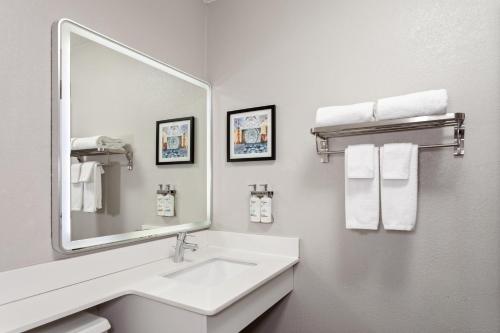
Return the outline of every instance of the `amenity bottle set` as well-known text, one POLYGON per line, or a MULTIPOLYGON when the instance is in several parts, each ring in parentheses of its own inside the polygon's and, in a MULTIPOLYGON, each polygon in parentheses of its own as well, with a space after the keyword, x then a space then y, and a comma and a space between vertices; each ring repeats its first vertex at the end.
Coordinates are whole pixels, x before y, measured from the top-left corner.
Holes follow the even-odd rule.
POLYGON ((250 222, 261 223, 272 223, 274 219, 272 212, 272 203, 273 191, 269 190, 268 184, 259 185, 264 189, 260 191, 257 190, 257 186, 258 185, 254 184, 249 185, 252 189, 250 194, 249 207, 250 222))
POLYGON ((160 216, 171 217, 175 216, 175 197, 176 191, 174 185, 168 184, 165 185, 159 184, 159 188, 157 191, 157 215, 160 216))

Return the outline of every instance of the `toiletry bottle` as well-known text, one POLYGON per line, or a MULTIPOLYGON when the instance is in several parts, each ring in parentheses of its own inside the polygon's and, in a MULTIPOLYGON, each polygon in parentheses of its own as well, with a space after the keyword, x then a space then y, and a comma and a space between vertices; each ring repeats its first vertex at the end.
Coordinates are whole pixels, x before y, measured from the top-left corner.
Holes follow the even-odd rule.
POLYGON ((260 208, 260 213, 261 223, 271 223, 273 222, 272 209, 272 198, 269 193, 268 190, 268 184, 264 184, 260 186, 263 186, 264 194, 262 198, 261 197, 260 208))
POLYGON ((173 194, 173 190, 170 185, 166 185, 166 189, 165 202, 165 216, 171 217, 175 216, 175 197, 173 194))
POLYGON ((159 186, 159 190, 157 190, 157 215, 162 216, 164 216, 165 212, 165 200, 164 196, 163 185, 160 184, 159 186))
POLYGON ((249 185, 252 189, 249 204, 250 222, 259 222, 261 221, 260 210, 260 204, 261 206, 260 198, 256 195, 255 191, 257 186, 255 184, 249 185))

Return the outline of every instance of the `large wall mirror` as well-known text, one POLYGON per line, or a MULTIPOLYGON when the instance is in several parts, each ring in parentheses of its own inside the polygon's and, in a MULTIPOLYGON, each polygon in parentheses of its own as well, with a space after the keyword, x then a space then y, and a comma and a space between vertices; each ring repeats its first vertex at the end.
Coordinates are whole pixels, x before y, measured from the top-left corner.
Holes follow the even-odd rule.
POLYGON ((53 29, 53 169, 53 248, 66 253, 88 250, 205 228, 210 225, 211 207, 211 94, 209 84, 187 74, 74 22, 64 19, 55 23, 53 29))

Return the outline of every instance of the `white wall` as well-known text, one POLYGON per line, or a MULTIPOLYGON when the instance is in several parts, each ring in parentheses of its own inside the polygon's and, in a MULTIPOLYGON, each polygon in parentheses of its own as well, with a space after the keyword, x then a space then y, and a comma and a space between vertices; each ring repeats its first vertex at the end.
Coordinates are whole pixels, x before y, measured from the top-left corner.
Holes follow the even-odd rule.
MULTIPOLYGON (((500 3, 496 0, 455 1, 431 0, 416 1, 247 0, 218 0, 208 5, 208 69, 214 92, 214 228, 233 231, 296 236, 301 237, 301 262, 296 270, 294 293, 247 331, 269 332, 498 332, 500 307, 500 227, 498 198, 500 194, 500 136, 497 130, 500 118, 500 3), (344 228, 344 158, 336 155, 329 164, 321 164, 313 149, 314 139, 308 132, 314 121, 315 109, 320 106, 359 102, 433 88, 447 88, 450 96, 450 112, 466 112, 466 156, 462 159, 452 157, 452 149, 425 151, 420 156, 420 190, 417 229, 413 232, 358 232, 344 228), (277 103, 277 158, 276 162, 225 163, 225 111, 277 103), (248 223, 248 184, 267 182, 274 186, 276 224, 258 225, 248 223)), ((435 131, 428 133, 399 134, 388 137, 367 137, 347 142, 398 140, 431 143, 449 139, 435 131)))
POLYGON ((2 164, 0 175, 0 271, 50 261, 56 256, 51 247, 50 227, 51 221, 50 162, 51 118, 51 26, 54 21, 64 17, 72 19, 169 64, 203 78, 205 74, 205 5, 199 0, 152 0, 68 1, 64 0, 28 1, 1 0, 0 5, 0 46, 0 92, 0 153, 2 164))

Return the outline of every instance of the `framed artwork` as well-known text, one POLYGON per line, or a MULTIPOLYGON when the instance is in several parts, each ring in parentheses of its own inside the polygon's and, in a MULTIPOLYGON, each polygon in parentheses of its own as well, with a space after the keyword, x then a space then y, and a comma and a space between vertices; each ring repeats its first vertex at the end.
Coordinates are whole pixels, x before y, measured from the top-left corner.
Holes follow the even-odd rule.
POLYGON ((183 164, 194 163, 194 135, 195 137, 194 127, 195 117, 187 117, 158 121, 156 123, 156 165, 183 164))
POLYGON ((227 161, 230 162, 276 160, 275 134, 276 130, 275 125, 275 105, 257 107, 227 112, 227 161))

